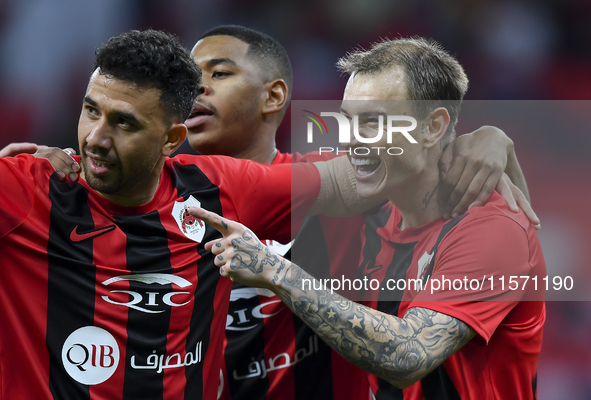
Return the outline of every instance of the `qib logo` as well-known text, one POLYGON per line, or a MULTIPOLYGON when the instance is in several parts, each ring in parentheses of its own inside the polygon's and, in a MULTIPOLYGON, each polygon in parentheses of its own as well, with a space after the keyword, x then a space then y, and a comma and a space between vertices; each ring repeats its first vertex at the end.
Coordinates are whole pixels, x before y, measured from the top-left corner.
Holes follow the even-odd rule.
MULTIPOLYGON (((383 137, 385 130, 388 145, 392 143, 393 133, 401 133, 410 143, 416 144, 418 142, 408 133, 417 128, 417 122, 415 118, 403 115, 390 115, 386 116, 386 129, 384 129, 384 115, 378 115, 378 124, 377 135, 373 137, 365 137, 359 134, 359 117, 355 114, 352 119, 353 125, 353 135, 358 142, 366 144, 371 144, 379 142, 383 137), (397 126, 393 124, 401 122, 407 122, 411 125, 397 126)), ((321 134, 328 133, 328 129, 326 124, 322 117, 334 117, 338 123, 339 129, 339 143, 351 143, 351 127, 349 119, 345 115, 334 112, 321 112, 320 115, 307 110, 303 110, 313 116, 303 115, 312 121, 307 123, 307 143, 313 143, 314 129, 316 125, 321 134)), ((369 155, 370 149, 366 147, 354 147, 353 152, 359 155, 369 155)), ((321 147, 319 152, 345 152, 351 154, 351 148, 347 151, 337 149, 330 147, 321 147)), ((391 147, 387 148, 388 154, 394 155, 401 155, 403 151, 400 147, 391 147), (390 152, 395 149, 394 153, 390 152)), ((376 149, 379 155, 380 149, 386 150, 385 147, 371 147, 371 149, 376 149)))
POLYGON ((62 361, 65 369, 70 376, 76 381, 85 385, 94 385, 102 383, 111 377, 115 371, 119 363, 119 348, 116 341, 112 335, 104 329, 92 326, 86 326, 78 329, 69 335, 62 347, 62 361))

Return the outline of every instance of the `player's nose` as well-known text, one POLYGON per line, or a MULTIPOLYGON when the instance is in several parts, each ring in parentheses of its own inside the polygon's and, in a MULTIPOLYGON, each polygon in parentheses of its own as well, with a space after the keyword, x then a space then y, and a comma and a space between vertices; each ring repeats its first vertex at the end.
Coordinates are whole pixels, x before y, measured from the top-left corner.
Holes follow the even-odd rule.
POLYGON ((199 95, 208 96, 211 94, 212 90, 210 86, 204 83, 202 83, 199 87, 199 95))

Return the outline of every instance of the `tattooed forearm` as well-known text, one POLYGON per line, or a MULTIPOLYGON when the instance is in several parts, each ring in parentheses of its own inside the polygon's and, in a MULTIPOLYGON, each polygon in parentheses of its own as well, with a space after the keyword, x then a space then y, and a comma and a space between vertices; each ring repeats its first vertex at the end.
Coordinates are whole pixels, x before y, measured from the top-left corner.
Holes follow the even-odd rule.
POLYGON ((279 282, 278 295, 301 319, 309 325, 334 349, 354 364, 385 379, 399 387, 407 386, 424 376, 459 349, 473 337, 474 331, 461 321, 441 313, 421 308, 413 308, 408 311, 403 319, 380 312, 348 300, 339 295, 321 290, 315 290, 309 285, 302 286, 303 280, 314 279, 292 262, 279 282))
POLYGON ((282 259, 279 267, 278 267, 272 280, 272 283, 275 284, 278 282, 279 278, 279 274, 282 272, 286 265, 286 260, 282 259))

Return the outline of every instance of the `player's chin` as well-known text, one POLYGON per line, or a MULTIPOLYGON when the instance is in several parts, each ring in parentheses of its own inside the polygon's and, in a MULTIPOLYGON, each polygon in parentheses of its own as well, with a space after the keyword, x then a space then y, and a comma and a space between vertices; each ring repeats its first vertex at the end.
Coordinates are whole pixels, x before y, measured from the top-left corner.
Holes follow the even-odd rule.
POLYGON ((383 182, 379 181, 377 182, 373 181, 367 182, 361 182, 357 181, 356 185, 358 197, 365 200, 373 201, 382 200, 388 200, 383 189, 383 182))
POLYGON ((195 128, 196 129, 190 129, 188 130, 187 139, 190 145, 196 150, 198 150, 198 147, 202 145, 207 142, 207 139, 210 135, 205 131, 199 130, 195 128))
POLYGON ((220 136, 217 132, 207 131, 197 133, 193 133, 189 132, 187 138, 189 143, 192 148, 201 154, 206 155, 211 155, 224 154, 223 149, 227 146, 227 142, 224 146, 224 143, 220 136))

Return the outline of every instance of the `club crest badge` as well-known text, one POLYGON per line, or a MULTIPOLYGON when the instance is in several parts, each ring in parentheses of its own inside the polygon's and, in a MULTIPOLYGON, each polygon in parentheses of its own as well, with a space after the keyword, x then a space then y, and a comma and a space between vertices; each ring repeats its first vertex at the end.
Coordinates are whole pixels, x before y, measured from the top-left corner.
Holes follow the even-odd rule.
POLYGON ((201 203, 191 195, 185 202, 175 202, 172 212, 173 217, 177 223, 181 231, 186 237, 199 243, 202 242, 205 232, 205 223, 189 214, 188 209, 193 206, 201 207, 201 203))
MULTIPOLYGON (((424 284, 425 282, 425 277, 427 270, 427 268, 431 262, 432 259, 434 255, 434 251, 430 254, 425 251, 424 253, 418 261, 417 281, 418 279, 422 280, 424 284)), ((417 290, 420 291, 420 288, 417 290)))

